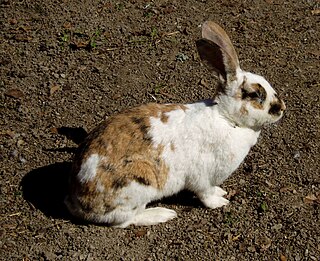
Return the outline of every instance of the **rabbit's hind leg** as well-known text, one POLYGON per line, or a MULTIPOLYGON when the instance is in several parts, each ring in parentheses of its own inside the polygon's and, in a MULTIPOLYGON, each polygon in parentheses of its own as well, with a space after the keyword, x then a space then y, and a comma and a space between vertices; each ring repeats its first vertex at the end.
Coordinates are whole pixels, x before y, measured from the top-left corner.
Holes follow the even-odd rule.
POLYGON ((138 226, 144 226, 155 225, 157 224, 166 222, 176 217, 177 217, 177 213, 173 210, 165 208, 159 207, 155 207, 153 208, 148 208, 138 211, 135 216, 134 216, 130 219, 120 224, 115 225, 115 227, 119 227, 124 228, 132 224, 138 226))

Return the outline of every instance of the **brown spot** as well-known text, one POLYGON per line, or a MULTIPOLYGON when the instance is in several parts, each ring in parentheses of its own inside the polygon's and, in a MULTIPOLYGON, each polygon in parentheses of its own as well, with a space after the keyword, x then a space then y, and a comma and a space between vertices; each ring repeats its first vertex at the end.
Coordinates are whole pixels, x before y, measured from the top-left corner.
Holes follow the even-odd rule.
POLYGON ((175 146, 171 141, 170 146, 171 151, 175 151, 175 146))
POLYGON ((164 113, 162 113, 160 119, 163 123, 167 123, 168 122, 168 118, 170 118, 164 113))
POLYGON ((180 109, 184 111, 188 108, 184 105, 168 104, 163 106, 166 106, 161 110, 160 119, 163 123, 167 123, 169 118, 170 117, 166 114, 174 110, 178 110, 180 109))
POLYGON ((150 118, 153 117, 164 120, 163 116, 167 113, 174 110, 184 110, 188 109, 183 105, 174 104, 170 105, 148 104, 136 108, 130 109, 120 114, 109 117, 98 125, 87 137, 79 148, 74 160, 71 181, 70 194, 75 195, 82 208, 86 213, 85 218, 90 219, 91 215, 96 216, 103 215, 107 210, 116 207, 113 202, 123 188, 127 186, 134 181, 146 186, 151 186, 158 189, 162 189, 167 181, 168 174, 169 170, 161 157, 164 147, 153 148, 152 139, 149 133, 150 127, 150 118), (81 166, 92 154, 98 154, 101 158, 98 166, 96 175, 94 179, 83 184, 78 181, 77 176, 81 166), (104 188, 103 193, 97 189, 98 181, 104 188))
POLYGON ((254 107, 256 109, 263 110, 264 109, 263 104, 260 103, 260 102, 252 100, 251 102, 250 100, 250 102, 253 108, 254 107))
POLYGON ((100 167, 102 167, 104 171, 110 172, 114 172, 115 170, 114 166, 113 166, 110 164, 105 164, 100 167))
POLYGON ((111 187, 112 187, 117 190, 118 189, 120 189, 128 185, 128 179, 127 181, 126 177, 121 177, 117 178, 114 178, 112 181, 111 187))
POLYGON ((132 121, 136 124, 140 125, 143 121, 144 119, 140 117, 132 117, 132 121))
POLYGON ((245 104, 243 104, 240 109, 241 116, 242 115, 247 115, 248 114, 248 110, 246 109, 245 104))
POLYGON ((149 186, 150 184, 148 180, 142 177, 136 177, 134 180, 139 183, 144 185, 149 186))

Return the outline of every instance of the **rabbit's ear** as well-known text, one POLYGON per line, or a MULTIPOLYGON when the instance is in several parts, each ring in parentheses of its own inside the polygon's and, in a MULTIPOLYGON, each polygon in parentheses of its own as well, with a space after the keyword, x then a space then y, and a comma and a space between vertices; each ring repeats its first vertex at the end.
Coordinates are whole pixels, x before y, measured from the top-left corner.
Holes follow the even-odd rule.
POLYGON ((215 23, 211 21, 206 21, 202 27, 202 35, 203 39, 197 41, 197 48, 200 55, 201 59, 209 65, 214 71, 218 73, 221 78, 225 81, 231 81, 236 79, 236 73, 239 68, 239 62, 237 54, 232 44, 230 39, 227 34, 220 26, 215 23))

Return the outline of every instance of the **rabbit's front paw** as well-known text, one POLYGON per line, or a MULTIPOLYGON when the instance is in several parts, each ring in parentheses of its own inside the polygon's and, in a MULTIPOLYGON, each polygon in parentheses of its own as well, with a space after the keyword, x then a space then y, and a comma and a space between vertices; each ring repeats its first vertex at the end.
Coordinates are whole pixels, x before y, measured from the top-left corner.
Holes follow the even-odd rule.
POLYGON ((221 197, 227 195, 228 193, 224 190, 218 186, 215 186, 214 189, 214 194, 215 196, 219 196, 221 197))
POLYGON ((203 204, 207 207, 213 209, 227 205, 229 202, 230 201, 221 196, 212 195, 212 196, 207 197, 202 199, 203 204))
POLYGON ((204 205, 207 207, 212 209, 224 206, 228 204, 229 202, 229 200, 225 199, 223 196, 227 194, 227 192, 217 186, 215 186, 211 188, 204 193, 201 193, 200 198, 204 205))

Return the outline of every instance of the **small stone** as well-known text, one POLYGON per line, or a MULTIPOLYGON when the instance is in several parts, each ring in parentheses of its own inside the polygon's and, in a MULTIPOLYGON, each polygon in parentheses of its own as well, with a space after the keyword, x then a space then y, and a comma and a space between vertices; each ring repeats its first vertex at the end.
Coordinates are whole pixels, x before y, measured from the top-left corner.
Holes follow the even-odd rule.
POLYGON ((293 157, 294 159, 298 159, 302 156, 301 155, 299 151, 295 151, 293 157))
POLYGON ((147 234, 147 230, 145 229, 142 229, 138 230, 134 232, 137 237, 141 237, 147 234))
POLYGON ((18 151, 17 150, 13 150, 10 154, 11 157, 17 157, 18 153, 18 151))
POLYGON ((298 254, 296 255, 294 260, 296 261, 300 261, 301 259, 300 255, 298 254))
POLYGON ((9 19, 9 23, 12 25, 17 24, 18 21, 15 19, 9 19))
POLYGON ((176 55, 176 60, 182 62, 183 62, 189 59, 190 58, 186 55, 182 53, 180 53, 176 55))
POLYGON ((55 260, 56 259, 56 255, 50 251, 44 251, 43 253, 43 257, 47 260, 55 260))
POLYGON ((276 230, 280 230, 283 226, 282 224, 274 224, 276 225, 272 226, 272 229, 276 230))
POLYGON ((208 83, 204 80, 206 79, 201 79, 200 82, 201 85, 207 88, 209 87, 208 83))
POLYGON ((280 261, 287 261, 287 257, 282 254, 280 256, 280 261))
POLYGON ((7 90, 4 94, 9 97, 12 98, 18 99, 23 97, 24 95, 24 93, 19 89, 14 88, 14 89, 7 90))
POLYGON ((25 158, 21 157, 19 157, 19 161, 23 164, 25 164, 27 161, 25 158))
POLYGON ((20 138, 17 142, 17 146, 20 147, 22 147, 20 146, 24 144, 24 141, 21 139, 20 138))
POLYGON ((253 246, 251 246, 247 248, 249 252, 256 252, 256 248, 253 246))
POLYGON ((261 243, 261 250, 266 250, 270 247, 272 243, 271 239, 270 239, 266 237, 264 238, 263 239, 261 243))
POLYGON ((63 78, 66 78, 66 75, 63 73, 62 73, 59 75, 63 78))

